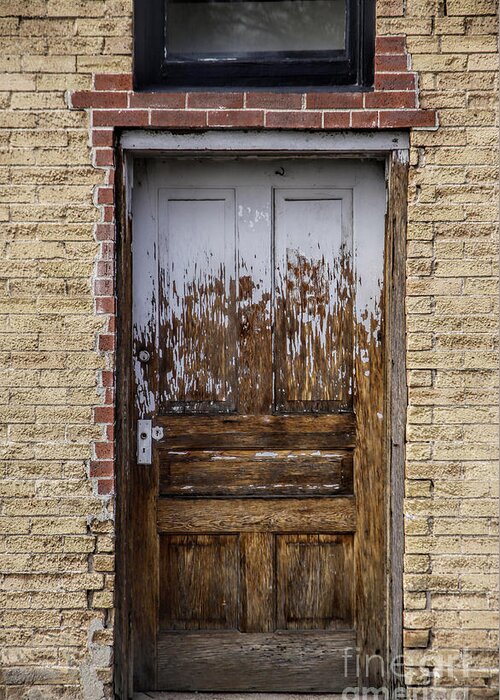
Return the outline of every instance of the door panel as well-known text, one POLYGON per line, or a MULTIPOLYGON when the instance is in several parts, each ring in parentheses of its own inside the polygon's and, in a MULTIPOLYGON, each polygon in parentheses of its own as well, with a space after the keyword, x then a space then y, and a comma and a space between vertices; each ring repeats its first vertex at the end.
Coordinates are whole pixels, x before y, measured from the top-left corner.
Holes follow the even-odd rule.
POLYGON ((350 280, 347 268, 352 256, 352 191, 318 190, 278 190, 274 192, 275 204, 276 324, 276 393, 277 409, 295 412, 344 409, 352 408, 352 311, 353 291, 349 286, 350 280))
POLYGON ((277 496, 312 495, 340 495, 353 493, 353 453, 346 450, 331 451, 325 450, 318 454, 318 450, 283 450, 263 451, 230 449, 224 450, 198 450, 188 451, 167 450, 165 456, 160 458, 160 494, 164 496, 185 496, 189 494, 200 496, 260 496, 267 493, 277 496))
POLYGON ((160 539, 160 630, 223 629, 236 629, 238 622, 238 600, 239 556, 238 537, 234 535, 163 535, 160 539))
MULTIPOLYGON (((133 232, 135 419, 151 419, 156 430, 151 466, 146 466, 149 498, 148 521, 148 572, 139 572, 133 595, 139 599, 131 622, 136 631, 135 679, 138 690, 336 692, 360 680, 353 648, 358 647, 362 661, 366 654, 385 653, 385 504, 382 307, 384 170, 376 163, 283 160, 138 160, 134 165, 133 232)), ((370 683, 379 680, 370 670, 370 683)))
POLYGON ((234 209, 234 190, 207 190, 177 190, 159 189, 158 244, 159 248, 160 294, 160 336, 162 340, 160 357, 159 388, 163 406, 168 410, 183 412, 232 411, 236 404, 236 356, 235 282, 236 275, 234 209))
POLYGON ((254 175, 246 179, 244 187, 236 187, 237 213, 236 219, 238 254, 238 318, 239 322, 238 345, 238 413, 245 415, 268 414, 272 412, 273 402, 273 366, 272 362, 273 344, 272 324, 273 320, 272 305, 272 281, 273 269, 272 265, 270 231, 272 219, 272 200, 268 185, 263 185, 261 177, 254 175))
POLYGON ((352 535, 295 534, 277 536, 277 577, 278 585, 277 608, 277 628, 289 630, 322 629, 351 629, 353 624, 352 595, 353 564, 352 553, 352 535))

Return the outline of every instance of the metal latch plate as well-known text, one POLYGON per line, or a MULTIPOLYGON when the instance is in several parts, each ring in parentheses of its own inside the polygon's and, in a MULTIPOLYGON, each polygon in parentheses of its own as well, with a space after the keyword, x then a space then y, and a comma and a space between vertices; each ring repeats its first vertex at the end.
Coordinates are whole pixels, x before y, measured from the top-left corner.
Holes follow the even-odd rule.
POLYGON ((138 420, 137 427, 137 464, 143 464, 150 465, 152 461, 152 420, 138 420))

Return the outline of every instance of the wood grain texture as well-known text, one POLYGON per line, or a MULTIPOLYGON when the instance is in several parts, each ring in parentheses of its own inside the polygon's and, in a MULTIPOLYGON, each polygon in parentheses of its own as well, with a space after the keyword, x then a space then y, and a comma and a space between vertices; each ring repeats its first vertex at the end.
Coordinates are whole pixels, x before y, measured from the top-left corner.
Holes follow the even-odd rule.
POLYGON ((352 408, 353 297, 352 287, 345 278, 345 260, 352 257, 352 190, 287 189, 275 191, 275 280, 276 290, 275 327, 276 409, 294 412, 328 412, 352 408))
POLYGON ((354 478, 354 489, 357 501, 357 529, 354 539, 354 578, 355 582, 354 599, 361 678, 368 687, 378 687, 382 686, 384 673, 387 621, 387 567, 386 554, 387 534, 386 530, 387 514, 387 470, 385 436, 387 415, 385 411, 385 349, 386 345, 385 328, 384 260, 383 255, 384 227, 380 225, 376 228, 380 244, 371 265, 359 273, 363 280, 356 279, 357 314, 355 328, 355 379, 354 408, 357 418, 354 478), (363 293, 366 300, 364 307, 361 301, 363 293), (370 662, 369 657, 381 657, 370 662))
POLYGON ((235 247, 235 190, 206 187, 185 189, 159 187, 158 192, 159 253, 158 258, 160 340, 161 346, 159 397, 164 410, 177 410, 181 412, 214 412, 235 410, 237 398, 236 366, 234 359, 237 353, 236 301, 235 294, 236 268, 235 247))
MULTIPOLYGON (((286 181, 270 163, 202 162, 172 161, 147 165, 153 177, 143 203, 134 212, 134 233, 143 229, 136 221, 153 221, 145 246, 137 248, 139 295, 133 338, 134 360, 140 348, 151 351, 151 362, 135 362, 134 417, 152 418, 165 435, 153 444, 154 464, 145 468, 132 464, 131 506, 137 502, 130 546, 135 552, 132 586, 136 689, 154 690, 158 670, 160 689, 184 690, 333 692, 355 684, 354 671, 348 681, 344 675, 345 646, 360 647, 362 657, 383 651, 387 608, 385 547, 387 477, 384 444, 389 414, 384 385, 387 370, 385 317, 387 286, 383 287, 383 181, 380 189, 381 164, 369 163, 370 178, 361 173, 365 166, 318 162, 285 163, 286 181), (283 186, 319 188, 343 188, 353 192, 356 248, 332 253, 328 217, 321 224, 319 252, 302 249, 300 236, 309 234, 296 216, 288 219, 297 229, 288 236, 281 267, 273 260, 272 191, 283 186), (226 248, 219 222, 227 216, 206 214, 218 231, 203 244, 203 216, 199 216, 194 239, 196 266, 185 249, 173 276, 170 253, 163 248, 158 260, 156 237, 163 237, 165 226, 158 227, 158 189, 206 187, 206 173, 214 175, 213 188, 236 191, 234 213, 237 231, 228 257, 219 247, 226 248), (273 332, 280 334, 280 312, 288 316, 282 332, 282 362, 280 372, 273 356, 273 332), (282 376, 285 394, 273 396, 274 371, 282 376), (284 288, 271 288, 277 268, 285 271, 284 288), (247 185, 248 169, 254 179, 247 185)), ((195 215, 188 208, 177 217, 175 239, 181 246, 183 221, 195 215)), ((163 223, 175 220, 167 210, 163 223)), ((312 227, 309 243, 318 237, 312 227)))
POLYGON ((266 253, 269 249, 269 224, 271 217, 271 198, 269 189, 263 193, 260 186, 251 186, 244 189, 237 188, 237 202, 238 254, 239 258, 238 301, 239 326, 238 331, 239 346, 238 369, 238 413, 259 415, 269 413, 273 405, 273 365, 269 360, 272 356, 272 266, 270 258, 266 253))
POLYGON ((158 645, 158 661, 159 667, 158 690, 188 691, 192 690, 276 692, 335 692, 356 684, 355 664, 351 661, 345 669, 345 650, 350 648, 350 654, 354 656, 357 637, 353 631, 340 632, 284 632, 272 634, 213 633, 161 634, 158 645))
MULTIPOLYGON (((403 658, 403 567, 404 545, 404 516, 403 511, 407 401, 405 324, 407 199, 408 193, 408 165, 406 153, 394 152, 388 160, 388 209, 386 223, 386 335, 388 340, 386 365, 387 387, 387 415, 391 416, 387 424, 387 459, 390 478, 389 571, 389 641, 387 655, 389 659, 403 658)), ((401 684, 401 678, 390 671, 389 680, 393 690, 401 684)))
POLYGON ((205 499, 201 501, 197 499, 160 499, 158 503, 158 528, 160 532, 178 533, 205 532, 217 533, 261 531, 265 532, 282 531, 322 533, 329 532, 353 532, 356 525, 356 506, 354 497, 340 497, 336 498, 323 498, 247 499, 205 499))
POLYGON ((163 427, 164 433, 162 444, 169 449, 182 450, 235 448, 240 449, 303 449, 316 450, 353 448, 355 444, 355 419, 353 413, 342 413, 329 415, 277 415, 255 416, 251 415, 211 416, 158 416, 155 421, 156 425, 163 427))
MULTIPOLYGON (((154 248, 155 228, 134 225, 132 231, 132 360, 130 366, 133 377, 130 383, 131 416, 130 427, 130 441, 131 449, 128 454, 130 479, 133 486, 132 498, 133 518, 131 530, 127 534, 133 556, 133 569, 130 580, 133 603, 129 622, 132 634, 133 660, 133 682, 135 690, 147 690, 156 685, 156 647, 158 627, 158 539, 156 521, 158 482, 158 460, 154 459, 149 468, 137 464, 136 457, 137 434, 136 427, 138 418, 151 418, 158 392, 158 355, 155 351, 155 339, 154 335, 158 283, 154 259, 147 253, 154 248), (151 353, 151 362, 146 364, 138 362, 138 352, 143 349, 151 353)), ((147 175, 144 168, 137 163, 134 174, 133 203, 134 214, 140 221, 151 215, 151 193, 147 185, 147 175)))
POLYGON ((271 533, 249 532, 240 534, 240 569, 241 573, 240 582, 241 588, 240 592, 241 612, 239 629, 243 632, 272 632, 275 627, 275 536, 271 533))
POLYGON ((131 595, 133 577, 135 572, 131 533, 137 525, 134 519, 134 497, 128 457, 134 451, 132 426, 133 416, 132 387, 133 383, 131 370, 132 364, 131 350, 132 324, 131 310, 132 306, 132 259, 131 252, 132 226, 128 211, 127 168, 131 165, 124 159, 122 151, 118 149, 117 153, 115 194, 117 211, 117 285, 120 301, 118 305, 116 370, 117 392, 117 414, 122 418, 116 422, 116 566, 114 671, 115 687, 118 697, 128 699, 133 694, 133 663, 132 632, 130 622, 134 601, 131 595))
POLYGON ((239 551, 238 537, 234 535, 165 535, 160 538, 160 602, 159 623, 162 630, 185 630, 236 629, 238 625, 239 551))
POLYGON ((352 535, 277 535, 277 629, 295 630, 320 629, 352 629, 353 621, 352 582, 353 576, 352 535))
POLYGON ((160 450, 160 494, 174 496, 256 496, 339 495, 352 494, 353 475, 352 453, 345 451, 332 452, 315 450, 311 451, 274 450, 270 451, 233 450, 217 451, 182 451, 160 450))

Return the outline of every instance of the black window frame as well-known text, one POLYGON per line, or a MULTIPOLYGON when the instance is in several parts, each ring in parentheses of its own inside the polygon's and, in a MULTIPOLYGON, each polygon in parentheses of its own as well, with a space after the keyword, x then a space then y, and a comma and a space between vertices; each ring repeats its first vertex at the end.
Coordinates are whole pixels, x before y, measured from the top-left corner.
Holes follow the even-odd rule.
POLYGON ((187 56, 179 60, 165 60, 165 0, 134 0, 134 86, 136 90, 214 89, 311 88, 330 89, 338 87, 356 89, 368 88, 373 85, 375 36, 375 0, 346 0, 346 51, 286 52, 251 54, 236 59, 229 57, 207 63, 187 56))

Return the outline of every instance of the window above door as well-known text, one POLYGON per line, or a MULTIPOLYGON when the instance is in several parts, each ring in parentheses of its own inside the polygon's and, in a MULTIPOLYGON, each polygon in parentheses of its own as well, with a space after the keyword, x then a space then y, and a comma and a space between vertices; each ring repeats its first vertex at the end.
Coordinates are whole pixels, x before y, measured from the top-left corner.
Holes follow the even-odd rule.
POLYGON ((135 0, 134 19, 134 76, 136 89, 202 88, 319 87, 331 88, 345 86, 362 88, 373 84, 373 66, 375 23, 375 0, 135 0))

